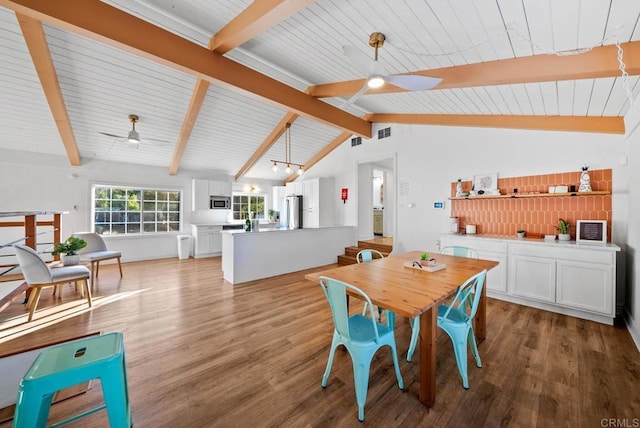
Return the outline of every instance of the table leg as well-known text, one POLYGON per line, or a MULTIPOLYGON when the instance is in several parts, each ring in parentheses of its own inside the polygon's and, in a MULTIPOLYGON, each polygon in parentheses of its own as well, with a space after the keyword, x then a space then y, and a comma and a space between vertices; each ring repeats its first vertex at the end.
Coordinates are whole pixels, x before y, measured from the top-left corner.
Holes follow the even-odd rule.
POLYGON ((436 350, 437 308, 433 307, 420 315, 420 339, 419 343, 420 353, 420 387, 419 398, 422 403, 429 407, 433 405, 435 401, 436 377, 436 350))
POLYGON ((485 339, 486 335, 486 292, 487 284, 485 278, 485 283, 482 289, 481 295, 478 308, 474 320, 474 332, 477 339, 485 339))

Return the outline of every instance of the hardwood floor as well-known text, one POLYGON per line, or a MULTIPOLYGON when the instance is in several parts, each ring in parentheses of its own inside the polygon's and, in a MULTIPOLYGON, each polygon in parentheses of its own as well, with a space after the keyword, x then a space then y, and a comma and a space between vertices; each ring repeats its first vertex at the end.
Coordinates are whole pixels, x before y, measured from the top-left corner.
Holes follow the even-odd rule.
MULTIPOLYGON (((71 286, 65 286, 59 308, 47 309, 56 300, 45 290, 34 323, 57 318, 61 321, 19 337, 20 324, 27 316, 23 303, 15 302, 0 314, 0 353, 52 340, 60 340, 96 330, 124 332, 131 408, 135 427, 358 427, 362 426, 409 427, 420 426, 511 427, 565 425, 577 427, 601 427, 602 419, 640 420, 640 355, 626 330, 490 299, 488 306, 488 338, 478 345, 484 367, 479 370, 469 357, 469 390, 463 390, 449 338, 442 333, 438 339, 437 399, 433 408, 427 409, 418 400, 417 362, 405 362, 411 332, 407 320, 398 318, 396 335, 405 390, 397 389, 389 351, 383 348, 372 361, 364 424, 358 423, 351 362, 347 352, 338 352, 326 390, 320 386, 329 351, 333 328, 329 307, 319 285, 304 280, 305 271, 235 286, 223 282, 219 258, 181 260, 171 259, 124 264, 122 280, 115 265, 104 265, 93 289, 94 309, 87 311, 71 286)), ((100 404, 103 396, 97 383, 89 392, 52 406, 49 424, 100 404)), ((72 427, 108 427, 104 410, 67 426, 72 427)), ((362 309, 357 303, 352 310, 362 309)))

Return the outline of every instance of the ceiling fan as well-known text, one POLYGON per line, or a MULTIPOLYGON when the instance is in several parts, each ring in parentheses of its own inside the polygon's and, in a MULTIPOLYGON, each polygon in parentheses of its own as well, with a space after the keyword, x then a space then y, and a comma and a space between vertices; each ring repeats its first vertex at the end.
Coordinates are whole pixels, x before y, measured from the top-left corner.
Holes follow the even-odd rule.
POLYGON ((442 80, 442 78, 408 74, 386 74, 383 66, 378 61, 378 49, 382 47, 386 39, 385 35, 379 32, 375 32, 370 35, 369 45, 375 49, 374 59, 369 58, 358 49, 352 46, 343 46, 343 52, 356 66, 363 73, 368 77, 366 83, 359 91, 345 103, 350 104, 354 102, 369 89, 373 89, 381 87, 387 83, 411 91, 422 91, 430 89, 438 85, 442 80))
MULTIPOLYGON (((139 120, 139 116, 131 113, 128 117, 132 125, 132 129, 128 132, 127 136, 122 136, 104 132, 98 132, 101 134, 110 137, 115 138, 122 139, 122 141, 126 141, 137 148, 140 144, 141 140, 140 135, 136 130, 136 124, 139 120)), ((151 141, 166 144, 170 144, 170 142, 165 140, 156 139, 150 138, 146 138, 142 141, 151 141)))

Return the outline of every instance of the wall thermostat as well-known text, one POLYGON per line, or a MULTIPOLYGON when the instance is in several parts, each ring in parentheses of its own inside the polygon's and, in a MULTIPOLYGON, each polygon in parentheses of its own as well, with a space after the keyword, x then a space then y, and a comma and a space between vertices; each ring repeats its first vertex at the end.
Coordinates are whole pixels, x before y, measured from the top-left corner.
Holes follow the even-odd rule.
POLYGON ((444 209, 444 202, 434 202, 433 205, 434 209, 444 209))

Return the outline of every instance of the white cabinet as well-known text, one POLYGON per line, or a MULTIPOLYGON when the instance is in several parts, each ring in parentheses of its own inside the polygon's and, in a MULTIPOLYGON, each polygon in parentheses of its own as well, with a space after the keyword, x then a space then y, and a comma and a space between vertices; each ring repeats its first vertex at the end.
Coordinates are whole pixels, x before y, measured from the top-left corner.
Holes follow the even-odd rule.
POLYGON ((192 234, 194 241, 194 258, 210 257, 213 256, 220 255, 222 251, 222 235, 221 237, 222 226, 208 225, 192 225, 192 234))
POLYGON ((231 183, 227 182, 215 181, 209 181, 209 195, 216 196, 232 196, 232 187, 231 183))
POLYGON ((599 250, 593 247, 574 245, 568 248, 556 247, 547 248, 521 244, 512 244, 510 248, 510 281, 514 294, 557 304, 568 308, 587 311, 609 316, 613 318, 615 314, 615 252, 599 250))
POLYGON ((315 228, 336 225, 335 202, 337 196, 335 197, 334 178, 316 178, 303 181, 303 198, 302 202, 303 206, 303 228, 315 228))
POLYGON ((496 298, 605 323, 612 324, 615 317, 616 287, 616 252, 620 250, 618 246, 611 244, 600 246, 579 245, 573 242, 569 242, 472 237, 461 235, 441 235, 441 246, 457 245, 477 249, 481 258, 499 261, 499 265, 487 273, 487 289, 490 297, 496 298))
POLYGON ((507 245, 501 242, 497 242, 475 239, 459 235, 443 235, 441 238, 441 248, 448 246, 461 246, 471 248, 478 252, 480 258, 499 262, 499 265, 488 271, 486 281, 487 290, 496 292, 507 293, 507 245))
POLYGON ((192 209, 193 211, 209 209, 209 184, 208 180, 192 179, 192 209))
POLYGON ((556 303, 609 315, 614 315, 615 304, 614 299, 615 292, 614 285, 614 279, 615 271, 613 266, 575 261, 568 261, 558 260, 557 265, 556 303))
POLYGON ((230 182, 215 181, 200 179, 192 179, 192 211, 203 210, 207 210, 211 207, 209 206, 210 196, 214 195, 217 196, 232 196, 232 186, 230 182))
POLYGON ((552 259, 537 257, 533 257, 518 255, 514 255, 510 257, 509 275, 509 282, 512 286, 512 294, 553 303, 555 302, 556 276, 556 261, 552 259))
POLYGON ((290 182, 291 183, 286 183, 286 194, 287 196, 292 195, 304 195, 303 190, 304 188, 303 181, 299 180, 298 181, 290 182))

